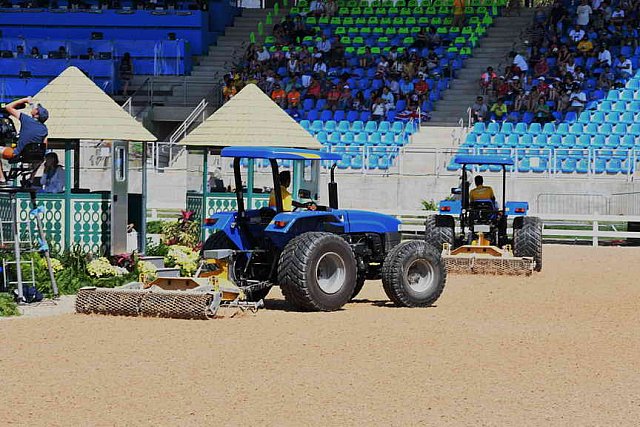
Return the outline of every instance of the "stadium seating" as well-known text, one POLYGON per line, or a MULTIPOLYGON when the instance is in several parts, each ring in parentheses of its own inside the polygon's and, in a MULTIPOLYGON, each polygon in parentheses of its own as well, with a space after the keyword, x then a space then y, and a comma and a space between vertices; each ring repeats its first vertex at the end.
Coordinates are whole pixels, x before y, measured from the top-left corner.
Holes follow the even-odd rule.
MULTIPOLYGON (((509 147, 509 155, 517 158, 518 162, 517 168, 518 172, 582 174, 610 175, 634 173, 640 160, 640 104, 635 99, 640 91, 640 71, 620 91, 610 91, 606 99, 593 104, 592 109, 582 112, 575 123, 546 123, 543 128, 537 122, 527 126, 520 122, 514 126, 508 123, 475 123, 472 129, 459 149, 459 153, 478 153, 486 148, 496 153, 499 148, 509 147), (609 112, 612 100, 619 106, 620 112, 609 112)), ((448 166, 448 170, 457 170, 459 166, 451 162, 448 166)))

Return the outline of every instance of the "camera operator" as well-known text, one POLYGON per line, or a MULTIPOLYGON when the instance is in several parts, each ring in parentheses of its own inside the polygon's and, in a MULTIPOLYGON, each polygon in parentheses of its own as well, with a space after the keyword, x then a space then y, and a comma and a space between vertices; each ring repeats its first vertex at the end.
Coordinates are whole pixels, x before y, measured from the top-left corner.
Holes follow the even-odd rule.
MULTIPOLYGON (((31 98, 23 98, 10 103, 5 106, 7 113, 19 120, 21 127, 20 132, 15 149, 11 147, 0 147, 0 152, 3 159, 10 160, 18 156, 27 145, 33 143, 38 144, 47 142, 48 130, 44 123, 45 123, 49 116, 48 112, 43 106, 32 103, 31 98), (31 109, 30 114, 21 113, 18 109, 24 108, 26 105, 30 105, 31 109)), ((0 161, 0 185, 6 183, 4 172, 2 168, 2 164, 0 161)))

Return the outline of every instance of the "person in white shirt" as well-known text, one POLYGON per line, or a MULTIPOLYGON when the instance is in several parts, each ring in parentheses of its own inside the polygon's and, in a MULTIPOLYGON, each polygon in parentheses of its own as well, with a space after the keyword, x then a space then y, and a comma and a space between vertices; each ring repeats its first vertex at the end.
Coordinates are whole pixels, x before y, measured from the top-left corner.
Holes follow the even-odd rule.
POLYGON ((331 44, 330 40, 328 40, 326 35, 322 35, 322 40, 318 41, 316 45, 318 51, 324 54, 328 54, 330 52, 331 48, 331 44))
POLYGON ((515 52, 511 52, 510 56, 512 59, 512 64, 519 68, 521 72, 526 74, 529 68, 526 59, 522 55, 515 52))
POLYGON ((574 88, 569 97, 570 102, 570 106, 567 111, 572 111, 579 115, 583 111, 585 106, 587 102, 586 94, 581 90, 579 85, 574 85, 574 88))
POLYGON ((606 45, 603 44, 601 50, 598 55, 598 66, 602 67, 607 66, 611 66, 612 60, 610 51, 608 50, 606 45))
POLYGON ((577 17, 576 24, 584 27, 588 26, 590 17, 592 13, 592 9, 589 5, 587 0, 583 0, 581 5, 577 7, 576 14, 577 12, 577 17))
POLYGON ((584 30, 583 30, 577 25, 576 24, 575 28, 570 31, 569 34, 570 39, 575 43, 578 43, 584 36, 586 34, 584 30))
POLYGON ((594 10, 594 11, 599 9, 602 3, 602 0, 592 0, 591 5, 592 10, 594 10))
POLYGON ((618 64, 616 66, 616 73, 619 77, 626 78, 630 77, 632 73, 632 62, 623 55, 620 55, 618 64))
POLYGON ((262 63, 263 62, 265 62, 269 60, 271 56, 266 46, 263 46, 261 51, 258 52, 257 56, 257 60, 262 63))
POLYGON ((322 1, 320 0, 313 0, 310 4, 309 8, 313 15, 321 15, 324 11, 324 5, 322 1))
POLYGON ((314 73, 319 74, 317 73, 322 73, 326 74, 327 70, 326 64, 323 62, 321 61, 314 64, 313 71, 314 73))

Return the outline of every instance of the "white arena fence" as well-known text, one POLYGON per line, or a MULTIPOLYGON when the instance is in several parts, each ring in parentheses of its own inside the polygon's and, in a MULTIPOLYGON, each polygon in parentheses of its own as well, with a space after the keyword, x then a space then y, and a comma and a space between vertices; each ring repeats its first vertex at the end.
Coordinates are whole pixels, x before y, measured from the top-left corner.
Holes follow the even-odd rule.
MULTIPOLYGON (((552 241, 562 243, 586 243, 590 242, 594 246, 599 246, 603 239, 610 242, 623 241, 630 239, 636 239, 640 245, 640 232, 626 231, 628 223, 640 223, 640 215, 628 215, 624 216, 616 215, 569 215, 547 214, 534 214, 543 220, 543 237, 546 242, 552 241)), ((391 215, 402 221, 401 230, 404 235, 415 238, 423 238, 425 226, 424 224, 426 217, 438 213, 430 211, 407 211, 399 212, 381 211, 379 212, 391 215)), ((508 228, 508 233, 512 234, 512 229, 508 228)))

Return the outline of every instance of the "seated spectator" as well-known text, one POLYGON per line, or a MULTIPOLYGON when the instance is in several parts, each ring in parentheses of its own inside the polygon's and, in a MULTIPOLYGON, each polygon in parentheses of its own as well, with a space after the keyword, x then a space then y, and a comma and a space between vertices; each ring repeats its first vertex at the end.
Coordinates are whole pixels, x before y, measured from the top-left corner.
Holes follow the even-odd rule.
POLYGON ((257 56, 257 60, 260 64, 264 64, 270 60, 271 59, 271 55, 269 51, 266 46, 262 46, 262 48, 258 51, 257 56))
POLYGON ((223 88, 223 97, 225 102, 232 98, 237 92, 235 85, 230 82, 227 82, 223 88))
POLYGON ((488 113, 488 109, 486 105, 482 96, 477 96, 475 103, 471 107, 471 116, 472 122, 484 122, 486 119, 488 113))
POLYGON ((371 48, 368 46, 366 46, 364 55, 362 55, 359 59, 359 64, 361 68, 368 68, 374 65, 374 58, 371 52, 371 48))
POLYGON ((424 78, 424 74, 420 73, 422 74, 419 74, 418 83, 417 81, 414 85, 415 94, 416 93, 421 101, 425 100, 428 95, 428 93, 430 89, 428 84, 425 80, 424 78))
POLYGON ((529 105, 530 93, 530 91, 520 91, 516 96, 514 102, 513 111, 521 112, 522 111, 527 109, 529 105))
POLYGON ((623 55, 620 55, 617 62, 615 66, 616 72, 616 77, 624 79, 631 77, 632 73, 632 62, 623 55))
POLYGON ((385 105, 380 97, 378 97, 375 101, 371 108, 371 113, 372 120, 378 122, 382 121, 385 117, 386 113, 386 110, 385 105))
POLYGON ((338 105, 340 110, 351 110, 353 102, 353 98, 351 90, 349 86, 345 85, 339 99, 338 105))
POLYGON ((341 93, 336 84, 334 84, 327 94, 327 108, 335 110, 337 108, 341 95, 341 93))
POLYGON ((327 0, 324 6, 325 10, 324 11, 324 15, 329 17, 330 18, 336 15, 336 14, 338 10, 338 6, 337 1, 333 0, 327 0))
POLYGON ((413 83, 408 76, 405 76, 403 80, 400 83, 400 95, 404 98, 408 100, 408 98, 414 91, 414 85, 413 83))
POLYGON ((507 107, 504 103, 502 98, 498 98, 497 102, 491 107, 490 111, 491 115, 491 119, 497 121, 505 121, 508 112, 507 107))
POLYGON ((496 78, 497 76, 492 67, 487 67, 486 71, 482 73, 480 77, 479 84, 483 94, 486 94, 491 84, 492 80, 496 78))
POLYGON ((312 0, 310 4, 309 5, 310 13, 315 16, 318 17, 324 14, 325 10, 324 3, 320 0, 312 0))
POLYGON ((512 63, 511 72, 515 75, 526 74, 529 68, 526 59, 520 54, 514 51, 509 55, 513 62, 512 63))
POLYGON ((534 67, 534 73, 535 77, 545 76, 549 73, 550 69, 545 55, 542 55, 541 57, 536 63, 534 67))
POLYGON ((609 66, 609 68, 612 64, 612 59, 611 54, 607 47, 607 45, 603 43, 599 52, 598 51, 597 62, 593 65, 596 67, 602 67, 609 66))
POLYGON ((38 47, 33 46, 30 53, 31 58, 37 59, 41 59, 41 55, 38 48, 38 47))
POLYGON ((287 98, 288 106, 289 109, 296 109, 298 108, 300 103, 301 95, 297 88, 297 87, 294 86, 287 94, 287 98))
POLYGON ((575 44, 579 43, 584 37, 587 33, 577 24, 569 33, 569 37, 571 41, 575 44))
POLYGON ((355 97, 352 104, 352 109, 355 111, 369 111, 370 109, 370 104, 368 100, 364 98, 364 93, 360 90, 355 97))
POLYGON ((316 43, 316 46, 319 52, 323 54, 323 56, 328 56, 331 50, 331 42, 324 33, 321 38, 321 40, 316 43))
POLYGON ((24 58, 25 54, 24 53, 24 46, 20 45, 17 45, 16 49, 15 58, 24 58))
POLYGON ((587 101, 586 94, 581 90, 580 86, 575 84, 573 90, 569 96, 570 105, 567 111, 572 111, 579 115, 584 109, 586 105, 587 101))
POLYGON ((285 109, 287 106, 287 95, 280 85, 276 83, 272 92, 271 93, 271 99, 282 108, 285 109))
POLYGON ((50 152, 45 155, 44 166, 44 171, 40 181, 42 188, 41 192, 48 193, 60 193, 64 192, 65 186, 65 175, 64 168, 59 163, 58 155, 54 152, 50 152))
POLYGON ((533 110, 534 116, 534 122, 544 124, 548 122, 553 121, 553 117, 551 113, 550 108, 546 103, 545 97, 540 97, 534 111, 533 110))
POLYGON ((382 93, 380 97, 384 104, 386 109, 388 110, 395 109, 395 99, 394 94, 390 91, 389 87, 385 86, 382 91, 382 93))
POLYGON ((587 35, 586 34, 578 44, 577 46, 577 50, 584 56, 588 56, 592 52, 594 47, 592 43, 589 39, 587 35))
POLYGON ((593 12, 591 7, 588 3, 588 0, 582 0, 582 4, 577 7, 576 12, 577 15, 576 24, 583 27, 587 27, 589 24, 590 16, 593 12))

